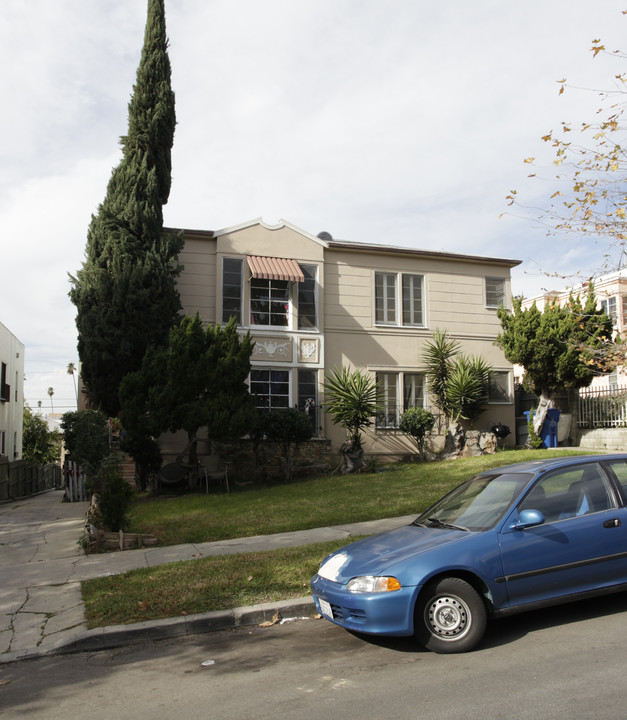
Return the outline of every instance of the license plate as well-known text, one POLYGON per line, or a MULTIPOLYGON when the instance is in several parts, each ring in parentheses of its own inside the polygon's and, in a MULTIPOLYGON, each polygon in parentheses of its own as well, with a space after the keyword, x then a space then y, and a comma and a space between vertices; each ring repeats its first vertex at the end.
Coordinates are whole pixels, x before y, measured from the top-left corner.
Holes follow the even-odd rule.
POLYGON ((319 598, 319 602, 321 614, 333 620, 333 615, 331 605, 326 601, 319 598))

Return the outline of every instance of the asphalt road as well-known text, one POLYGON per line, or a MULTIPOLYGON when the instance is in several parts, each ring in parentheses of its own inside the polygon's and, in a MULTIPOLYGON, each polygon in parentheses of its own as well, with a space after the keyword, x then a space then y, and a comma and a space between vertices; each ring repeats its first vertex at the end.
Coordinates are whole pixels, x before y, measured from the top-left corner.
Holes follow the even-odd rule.
POLYGON ((481 647, 470 654, 444 656, 421 651, 408 639, 369 640, 352 635, 322 620, 301 620, 266 628, 256 627, 133 646, 112 651, 43 658, 0 666, 0 717, 51 720, 149 718, 153 720, 270 720, 309 720, 316 717, 344 720, 442 719, 487 720, 516 717, 595 718, 600 716, 625 717, 627 704, 627 593, 555 608, 493 622, 481 647))

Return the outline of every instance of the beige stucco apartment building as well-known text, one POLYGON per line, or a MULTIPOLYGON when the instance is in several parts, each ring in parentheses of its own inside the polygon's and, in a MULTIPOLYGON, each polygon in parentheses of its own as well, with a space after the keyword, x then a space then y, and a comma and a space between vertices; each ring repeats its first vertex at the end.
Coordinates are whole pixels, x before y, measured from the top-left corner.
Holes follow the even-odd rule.
POLYGON ((333 240, 327 232, 314 236, 284 221, 272 226, 257 220, 216 232, 185 230, 185 245, 179 259, 184 267, 178 282, 184 311, 192 315, 198 312, 205 323, 226 322, 235 314, 242 331, 249 330, 255 342, 249 385, 262 406, 270 408, 298 407, 314 414, 319 436, 329 438, 336 451, 346 435, 322 410, 324 374, 341 365, 364 370, 380 382, 385 408, 366 438, 365 449, 369 455, 402 456, 416 451, 397 427, 402 410, 415 405, 429 407, 421 351, 435 329, 445 330, 460 343, 464 352, 481 355, 493 368, 490 404, 476 429, 488 429, 498 421, 515 428, 512 366, 493 342, 501 327, 495 311, 501 302, 511 307, 510 271, 519 261, 333 240))
POLYGON ((0 457, 5 457, 12 461, 22 458, 22 436, 24 397, 24 358, 25 346, 0 322, 0 457))

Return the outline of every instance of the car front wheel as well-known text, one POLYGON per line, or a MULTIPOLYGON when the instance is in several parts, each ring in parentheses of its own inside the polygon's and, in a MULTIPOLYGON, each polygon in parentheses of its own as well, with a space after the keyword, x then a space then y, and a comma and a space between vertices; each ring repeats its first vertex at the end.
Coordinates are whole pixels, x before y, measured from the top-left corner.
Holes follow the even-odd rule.
POLYGON ((487 619, 486 607, 479 593, 468 583, 460 578, 450 577, 435 581, 425 586, 418 599, 415 614, 415 636, 419 643, 428 649, 438 653, 457 653, 469 651, 481 640, 485 631, 487 619))

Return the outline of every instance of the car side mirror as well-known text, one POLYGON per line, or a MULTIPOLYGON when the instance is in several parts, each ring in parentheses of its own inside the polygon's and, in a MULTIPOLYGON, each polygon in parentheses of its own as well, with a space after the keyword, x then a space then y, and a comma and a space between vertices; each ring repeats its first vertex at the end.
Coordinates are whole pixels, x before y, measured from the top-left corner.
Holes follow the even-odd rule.
POLYGON ((541 511, 533 509, 525 509, 520 512, 518 521, 513 525, 513 529, 518 530, 523 530, 527 528, 539 525, 545 522, 545 517, 541 511))

